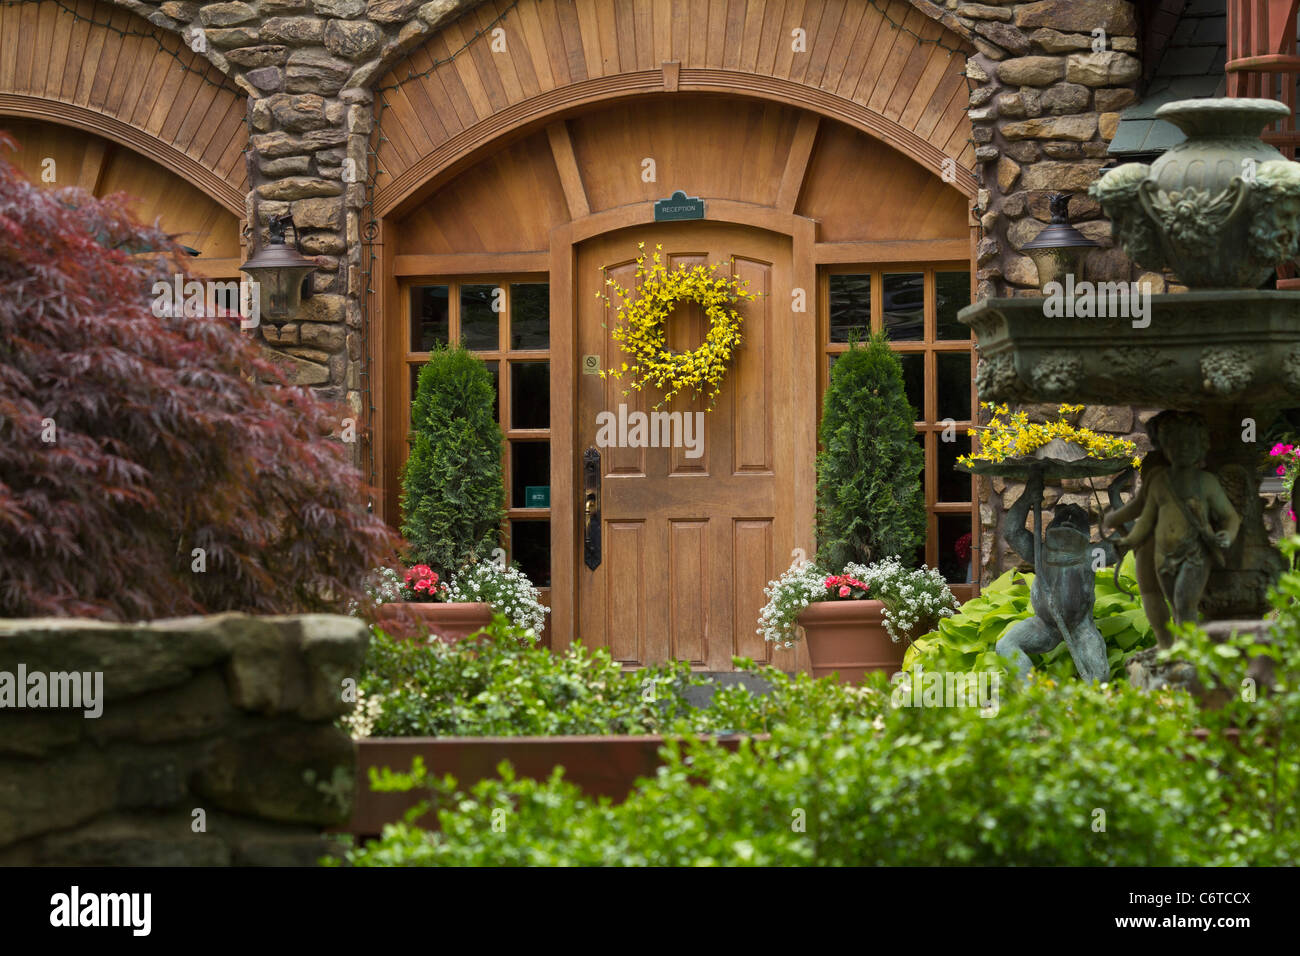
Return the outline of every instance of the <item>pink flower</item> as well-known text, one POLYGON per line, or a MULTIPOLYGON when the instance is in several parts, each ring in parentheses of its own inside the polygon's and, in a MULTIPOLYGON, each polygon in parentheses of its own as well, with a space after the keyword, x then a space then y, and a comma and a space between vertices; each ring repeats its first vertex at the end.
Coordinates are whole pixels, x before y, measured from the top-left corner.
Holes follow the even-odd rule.
POLYGON ((1270 455, 1275 457, 1283 454, 1286 449, 1282 443, 1277 443, 1271 448, 1270 455))
POLYGON ((839 587, 839 596, 842 598, 846 598, 850 596, 851 592, 851 588, 846 585, 839 587))
POLYGON ((1286 472, 1285 466, 1279 465, 1276 470, 1276 474, 1279 476, 1284 476, 1286 472))

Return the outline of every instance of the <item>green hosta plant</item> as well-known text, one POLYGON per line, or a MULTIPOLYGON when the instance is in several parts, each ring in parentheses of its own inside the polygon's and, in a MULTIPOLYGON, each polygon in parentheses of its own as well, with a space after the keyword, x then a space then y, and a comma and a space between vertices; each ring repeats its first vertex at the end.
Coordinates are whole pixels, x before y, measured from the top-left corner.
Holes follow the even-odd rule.
MULTIPOLYGON (((1012 625, 1034 615, 1029 601, 1033 575, 1012 570, 1005 573, 981 591, 980 595, 962 605, 957 613, 940 621, 937 629, 916 639, 905 657, 905 671, 919 664, 929 671, 956 671, 1007 670, 1007 662, 996 653, 995 645, 1012 625)), ((1127 593, 1115 584, 1113 568, 1097 571, 1094 617, 1106 643, 1112 679, 1124 679, 1126 659, 1137 651, 1154 646, 1156 641, 1138 598, 1127 593)), ((1038 669, 1063 680, 1075 677, 1075 667, 1064 642, 1045 655, 1031 655, 1038 669)), ((1127 555, 1120 569, 1120 580, 1136 595, 1132 555, 1127 555)))

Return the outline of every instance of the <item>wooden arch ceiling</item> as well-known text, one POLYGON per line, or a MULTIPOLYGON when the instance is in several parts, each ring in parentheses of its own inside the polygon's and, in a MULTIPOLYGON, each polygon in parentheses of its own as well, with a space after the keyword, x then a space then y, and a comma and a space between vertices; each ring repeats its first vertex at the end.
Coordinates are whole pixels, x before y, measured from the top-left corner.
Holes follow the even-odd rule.
POLYGON ((379 119, 374 210, 379 217, 420 200, 457 171, 474 151, 494 140, 604 100, 669 91, 738 94, 787 104, 827 116, 865 132, 907 156, 936 176, 943 173, 946 157, 955 160, 953 187, 972 197, 976 190, 964 68, 967 43, 903 0, 488 0, 440 31, 377 84, 379 119), (493 53, 488 36, 469 42, 477 31, 489 32, 494 25, 505 29, 506 53, 493 53), (806 30, 807 52, 794 53, 790 36, 796 27, 806 30), (453 60, 434 67, 468 44, 453 60))
POLYGON ((216 67, 184 45, 181 39, 104 0, 39 0, 0 7, 0 127, 6 125, 4 117, 44 121, 79 129, 122 145, 187 182, 236 218, 242 218, 248 185, 243 153, 247 140, 244 124, 248 109, 244 95, 216 67))

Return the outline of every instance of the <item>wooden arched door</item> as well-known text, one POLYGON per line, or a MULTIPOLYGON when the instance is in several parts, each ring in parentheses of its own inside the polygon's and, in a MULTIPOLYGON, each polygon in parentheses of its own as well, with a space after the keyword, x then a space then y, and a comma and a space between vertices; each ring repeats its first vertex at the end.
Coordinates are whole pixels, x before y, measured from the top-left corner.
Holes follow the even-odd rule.
MULTIPOLYGON (((625 392, 624 382, 580 373, 574 437, 578 530, 576 634, 589 646, 606 646, 615 659, 632 666, 678 659, 711 670, 730 669, 733 654, 768 660, 769 648, 755 631, 765 583, 787 565, 792 544, 795 469, 811 469, 811 461, 795 461, 794 431, 816 425, 792 419, 796 387, 790 361, 799 333, 791 310, 792 238, 741 224, 702 222, 646 224, 587 241, 579 247, 575 280, 577 366, 585 371, 592 355, 607 369, 624 360, 619 345, 609 338, 617 313, 596 296, 608 276, 629 288, 634 282, 638 242, 661 245, 668 266, 720 263, 763 297, 741 305, 743 338, 713 409, 706 411, 703 398, 680 396, 661 410, 680 415, 682 430, 675 447, 652 447, 664 434, 653 425, 638 439, 633 414, 651 412, 663 395, 658 390, 625 392), (594 446, 600 453, 600 560, 594 571, 584 560, 582 455, 594 446), (630 423, 614 432, 623 442, 599 448, 601 412, 630 423), (687 417, 702 412, 702 435, 686 429, 687 417)), ((684 303, 668 318, 668 342, 675 349, 692 349, 702 341, 708 324, 700 306, 684 303)))

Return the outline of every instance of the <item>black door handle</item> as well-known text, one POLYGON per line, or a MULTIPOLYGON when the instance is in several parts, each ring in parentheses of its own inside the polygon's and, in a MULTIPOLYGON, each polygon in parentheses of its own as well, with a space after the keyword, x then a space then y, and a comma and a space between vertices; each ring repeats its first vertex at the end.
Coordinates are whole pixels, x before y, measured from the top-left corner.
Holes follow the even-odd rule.
POLYGON ((601 460, 599 449, 589 446, 583 454, 584 540, 584 562, 589 569, 595 571, 601 563, 601 460))

